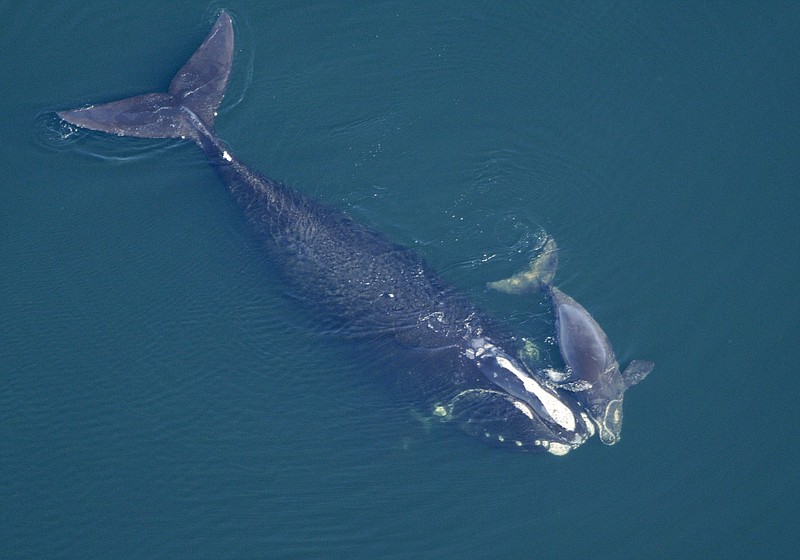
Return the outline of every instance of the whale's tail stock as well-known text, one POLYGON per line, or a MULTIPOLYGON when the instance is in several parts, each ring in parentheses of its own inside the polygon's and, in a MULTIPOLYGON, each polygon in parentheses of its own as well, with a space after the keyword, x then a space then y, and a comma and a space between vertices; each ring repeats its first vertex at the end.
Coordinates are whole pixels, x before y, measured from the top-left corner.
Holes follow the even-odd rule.
POLYGON ((223 11, 202 44, 171 81, 168 91, 164 93, 150 93, 99 105, 58 112, 59 116, 66 121, 80 127, 125 136, 149 138, 187 138, 196 139, 198 125, 211 130, 228 82, 232 62, 234 37, 231 17, 223 11))

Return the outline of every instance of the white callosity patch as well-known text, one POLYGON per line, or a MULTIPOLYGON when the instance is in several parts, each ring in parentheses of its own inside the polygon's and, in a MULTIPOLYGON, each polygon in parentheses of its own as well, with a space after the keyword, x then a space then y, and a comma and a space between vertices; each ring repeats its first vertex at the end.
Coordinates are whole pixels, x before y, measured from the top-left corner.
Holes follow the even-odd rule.
POLYGON ((518 400, 514 400, 513 403, 514 407, 518 409, 530 419, 533 420, 533 413, 528 405, 518 400))
POLYGON ((560 383, 564 381, 569 377, 569 373, 560 371, 550 368, 545 369, 541 370, 552 382, 556 383, 560 383))
POLYGON ((569 445, 561 443, 553 442, 547 442, 547 445, 545 447, 549 453, 558 456, 562 456, 567 454, 571 449, 569 445))
MULTIPOLYGON (((565 443, 546 441, 548 440, 535 440, 534 445, 542 448, 546 451, 554 455, 558 456, 562 456, 567 454, 574 447, 565 443)), ((522 445, 520 441, 519 445, 522 445)))
POLYGON ((497 361, 500 366, 514 374, 523 384, 526 390, 537 398, 550 417, 561 426, 570 431, 575 431, 576 427, 575 418, 570 409, 556 397, 547 391, 533 379, 520 370, 510 361, 506 358, 501 356, 497 356, 497 361))
POLYGON ((231 162, 233 159, 231 155, 226 151, 223 151, 222 156, 226 161, 231 162))

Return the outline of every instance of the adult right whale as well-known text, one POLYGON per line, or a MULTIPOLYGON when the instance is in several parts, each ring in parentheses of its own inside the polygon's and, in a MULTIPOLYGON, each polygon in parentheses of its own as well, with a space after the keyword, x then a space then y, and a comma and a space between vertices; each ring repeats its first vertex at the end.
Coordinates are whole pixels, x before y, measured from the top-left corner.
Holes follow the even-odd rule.
MULTIPOLYGON (((372 346, 377 351, 386 351, 389 340, 394 354, 427 367, 423 378, 413 378, 419 389, 419 402, 435 415, 483 439, 513 448, 562 455, 582 444, 596 432, 595 425, 574 391, 567 390, 538 375, 519 358, 521 338, 492 319, 433 271, 417 254, 391 241, 347 216, 255 171, 236 158, 214 133, 215 119, 227 85, 233 58, 234 33, 231 18, 223 10, 203 43, 171 81, 168 90, 58 113, 62 119, 79 127, 123 136, 187 139, 197 144, 241 208, 273 265, 313 310, 328 319, 337 321, 343 331, 380 344, 372 346)), ((398 368, 399 378, 406 374, 398 368)))

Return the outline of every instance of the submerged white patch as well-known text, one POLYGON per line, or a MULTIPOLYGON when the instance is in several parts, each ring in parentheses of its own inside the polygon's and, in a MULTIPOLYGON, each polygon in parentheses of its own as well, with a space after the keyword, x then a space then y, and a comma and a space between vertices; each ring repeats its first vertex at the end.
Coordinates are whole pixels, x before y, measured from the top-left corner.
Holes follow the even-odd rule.
POLYGON ((581 416, 587 428, 588 432, 588 437, 592 437, 595 433, 595 429, 594 425, 589 416, 584 412, 580 412, 581 416))
POLYGON ((547 376, 549 379, 555 383, 560 383, 567 379, 568 375, 566 372, 563 372, 549 368, 542 370, 547 376))
POLYGON ((576 425, 575 418, 569 408, 557 398, 548 392, 534 380, 523 372, 514 366, 512 362, 502 356, 498 356, 497 361, 500 366, 514 374, 523 384, 526 390, 536 396, 550 417, 554 420, 561 426, 570 431, 575 431, 576 425))
POLYGON ((513 400, 513 405, 530 419, 533 420, 533 414, 530 408, 524 403, 517 400, 513 400))
POLYGON ((232 158, 230 155, 227 151, 223 151, 222 158, 229 162, 233 161, 232 160, 232 158))
POLYGON ((546 448, 548 452, 554 455, 558 456, 562 456, 567 454, 571 450, 570 446, 565 444, 553 442, 549 442, 546 448))

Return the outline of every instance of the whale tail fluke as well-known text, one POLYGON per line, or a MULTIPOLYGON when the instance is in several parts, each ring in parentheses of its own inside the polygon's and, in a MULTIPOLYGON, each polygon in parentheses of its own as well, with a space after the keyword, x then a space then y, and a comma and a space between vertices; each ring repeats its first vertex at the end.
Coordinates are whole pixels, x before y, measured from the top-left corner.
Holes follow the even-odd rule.
POLYGON ((552 282, 558 266, 558 251, 555 241, 552 237, 548 237, 540 252, 532 262, 530 268, 505 279, 486 283, 487 287, 502 292, 513 294, 522 294, 548 287, 552 282))
POLYGON ((230 16, 224 10, 202 44, 172 80, 167 93, 150 93, 104 104, 79 109, 57 112, 61 118, 79 127, 125 136, 149 138, 195 138, 197 125, 191 122, 191 113, 198 117, 206 128, 212 130, 217 110, 223 98, 230 74, 233 54, 233 28, 230 16))

